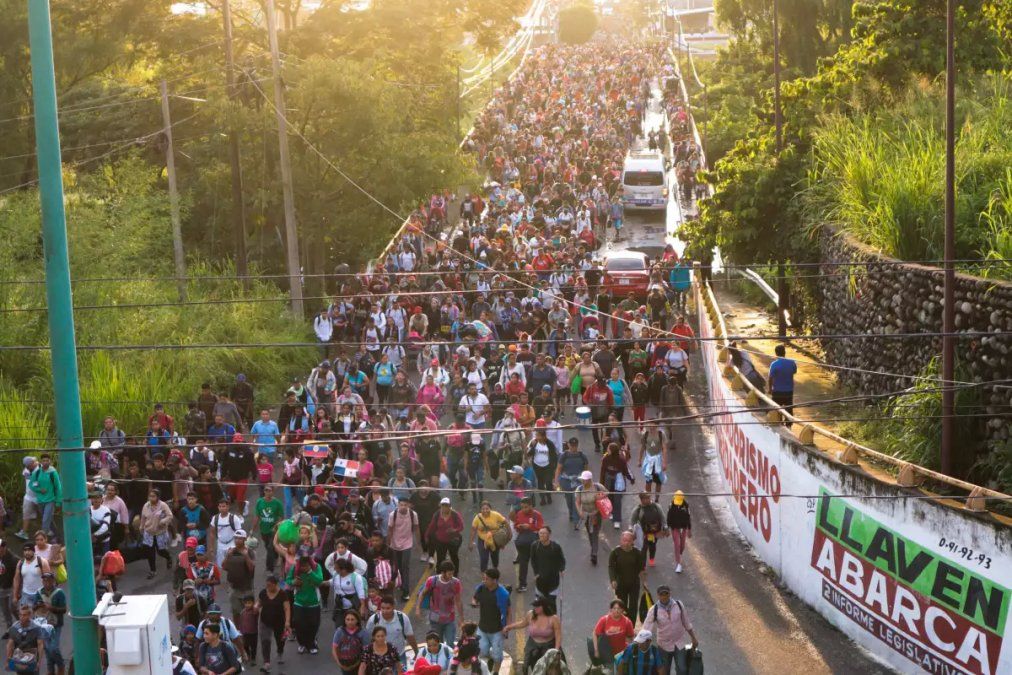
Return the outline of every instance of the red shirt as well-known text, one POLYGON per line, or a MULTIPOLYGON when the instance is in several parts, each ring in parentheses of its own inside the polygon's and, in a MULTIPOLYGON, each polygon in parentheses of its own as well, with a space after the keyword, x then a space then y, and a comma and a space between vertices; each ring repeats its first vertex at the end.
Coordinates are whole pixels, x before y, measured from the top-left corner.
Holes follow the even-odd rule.
POLYGON ((629 639, 634 637, 634 628, 630 619, 623 614, 616 622, 609 613, 599 619, 594 630, 595 635, 606 635, 613 654, 619 654, 626 648, 629 639))
POLYGON ((544 520, 542 514, 533 508, 528 514, 522 510, 517 511, 514 516, 514 523, 517 527, 518 532, 538 532, 544 525, 544 520), (528 525, 529 527, 521 529, 520 525, 528 525))
MULTIPOLYGON (((688 338, 694 338, 695 336, 691 327, 687 324, 675 324, 670 331, 676 335, 688 338)), ((692 346, 692 341, 686 340, 680 340, 678 343, 680 348, 684 351, 688 353, 692 346)))

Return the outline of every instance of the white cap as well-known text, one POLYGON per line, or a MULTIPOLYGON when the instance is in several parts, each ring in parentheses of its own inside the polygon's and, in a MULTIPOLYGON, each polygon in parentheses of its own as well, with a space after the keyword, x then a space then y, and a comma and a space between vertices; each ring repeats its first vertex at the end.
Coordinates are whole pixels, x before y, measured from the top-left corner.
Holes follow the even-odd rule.
POLYGON ((234 536, 234 537, 239 538, 247 538, 247 534, 244 530, 240 529, 235 531, 234 536))
POLYGON ((451 500, 447 497, 443 497, 440 501, 440 505, 451 505, 451 500))
POLYGON ((593 479, 593 475, 591 471, 587 470, 584 470, 580 475, 580 479, 583 480, 591 480, 593 479))
POLYGON ((477 445, 482 443, 482 439, 481 434, 477 433, 471 433, 471 444, 477 445))
POLYGON ((652 640, 652 632, 648 630, 640 630, 634 639, 634 643, 641 644, 648 642, 652 640))
POLYGON ((100 441, 98 440, 93 440, 90 444, 90 446, 89 446, 91 450, 97 450, 101 449, 102 445, 100 441))

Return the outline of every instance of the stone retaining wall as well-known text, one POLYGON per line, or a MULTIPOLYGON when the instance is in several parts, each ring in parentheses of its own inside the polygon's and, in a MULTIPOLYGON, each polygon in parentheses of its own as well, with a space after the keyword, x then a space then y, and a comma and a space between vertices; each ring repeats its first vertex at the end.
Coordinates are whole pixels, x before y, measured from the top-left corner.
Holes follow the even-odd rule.
MULTIPOLYGON (((822 262, 818 284, 822 299, 819 315, 822 334, 872 334, 940 332, 942 319, 943 275, 940 269, 913 264, 900 264, 826 225, 820 236, 822 262), (868 265, 850 266, 835 263, 862 262, 868 265)), ((940 352, 941 339, 878 340, 848 339, 827 340, 824 345, 829 362, 848 367, 916 375, 940 352)), ((1012 283, 989 280, 957 273, 955 326, 958 332, 1012 332, 1012 283)), ((963 338, 957 341, 957 367, 964 369, 963 377, 982 382, 1012 377, 1012 338, 1000 336, 963 338)), ((990 417, 986 420, 988 444, 993 448, 1012 439, 1012 389, 985 386, 981 390, 981 401, 990 417)), ((850 371, 837 371, 841 381, 864 393, 884 393, 910 387, 914 382, 908 379, 850 371)))

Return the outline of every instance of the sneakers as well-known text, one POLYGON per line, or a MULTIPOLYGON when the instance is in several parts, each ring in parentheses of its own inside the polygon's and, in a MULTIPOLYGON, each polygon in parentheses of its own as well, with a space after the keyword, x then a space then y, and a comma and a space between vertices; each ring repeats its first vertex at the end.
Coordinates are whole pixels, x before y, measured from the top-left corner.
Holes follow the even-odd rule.
POLYGON ((574 531, 578 531, 580 528, 581 523, 578 521, 573 523, 573 527, 574 531))
POLYGON ((18 538, 26 540, 30 538, 30 535, 23 529, 18 532, 14 535, 18 538))
POLYGON ((616 531, 617 530, 621 529, 621 523, 618 521, 613 521, 613 527, 616 531))
POLYGON ((525 585, 520 585, 517 590, 517 591, 522 593, 527 591, 527 586, 525 585))
POLYGON ((592 565, 596 566, 598 562, 597 556, 592 554, 590 559, 592 565))
POLYGON ((683 570, 683 568, 681 564, 679 562, 676 567, 676 573, 681 573, 683 570))
POLYGON ((299 644, 297 651, 300 654, 305 654, 307 650, 304 646, 300 645, 299 644))
POLYGON ((271 669, 271 666, 269 662, 265 662, 260 668, 260 672, 265 673, 269 673, 271 669))
POLYGON ((650 558, 648 561, 649 568, 650 567, 655 567, 656 565, 655 559, 654 558, 650 558))
POLYGON ((315 655, 319 653, 319 651, 317 647, 313 647, 309 649, 309 653, 312 655, 315 655))
POLYGON ((410 598, 410 594, 408 593, 402 593, 401 598, 402 602, 407 602, 410 598))

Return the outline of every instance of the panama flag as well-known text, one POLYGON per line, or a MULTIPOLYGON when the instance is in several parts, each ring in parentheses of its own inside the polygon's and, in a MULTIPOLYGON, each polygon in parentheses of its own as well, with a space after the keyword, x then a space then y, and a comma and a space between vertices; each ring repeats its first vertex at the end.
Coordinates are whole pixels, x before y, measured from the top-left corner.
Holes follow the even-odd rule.
POLYGON ((337 458, 333 468, 333 473, 335 476, 347 478, 356 478, 360 465, 358 461, 337 458))

